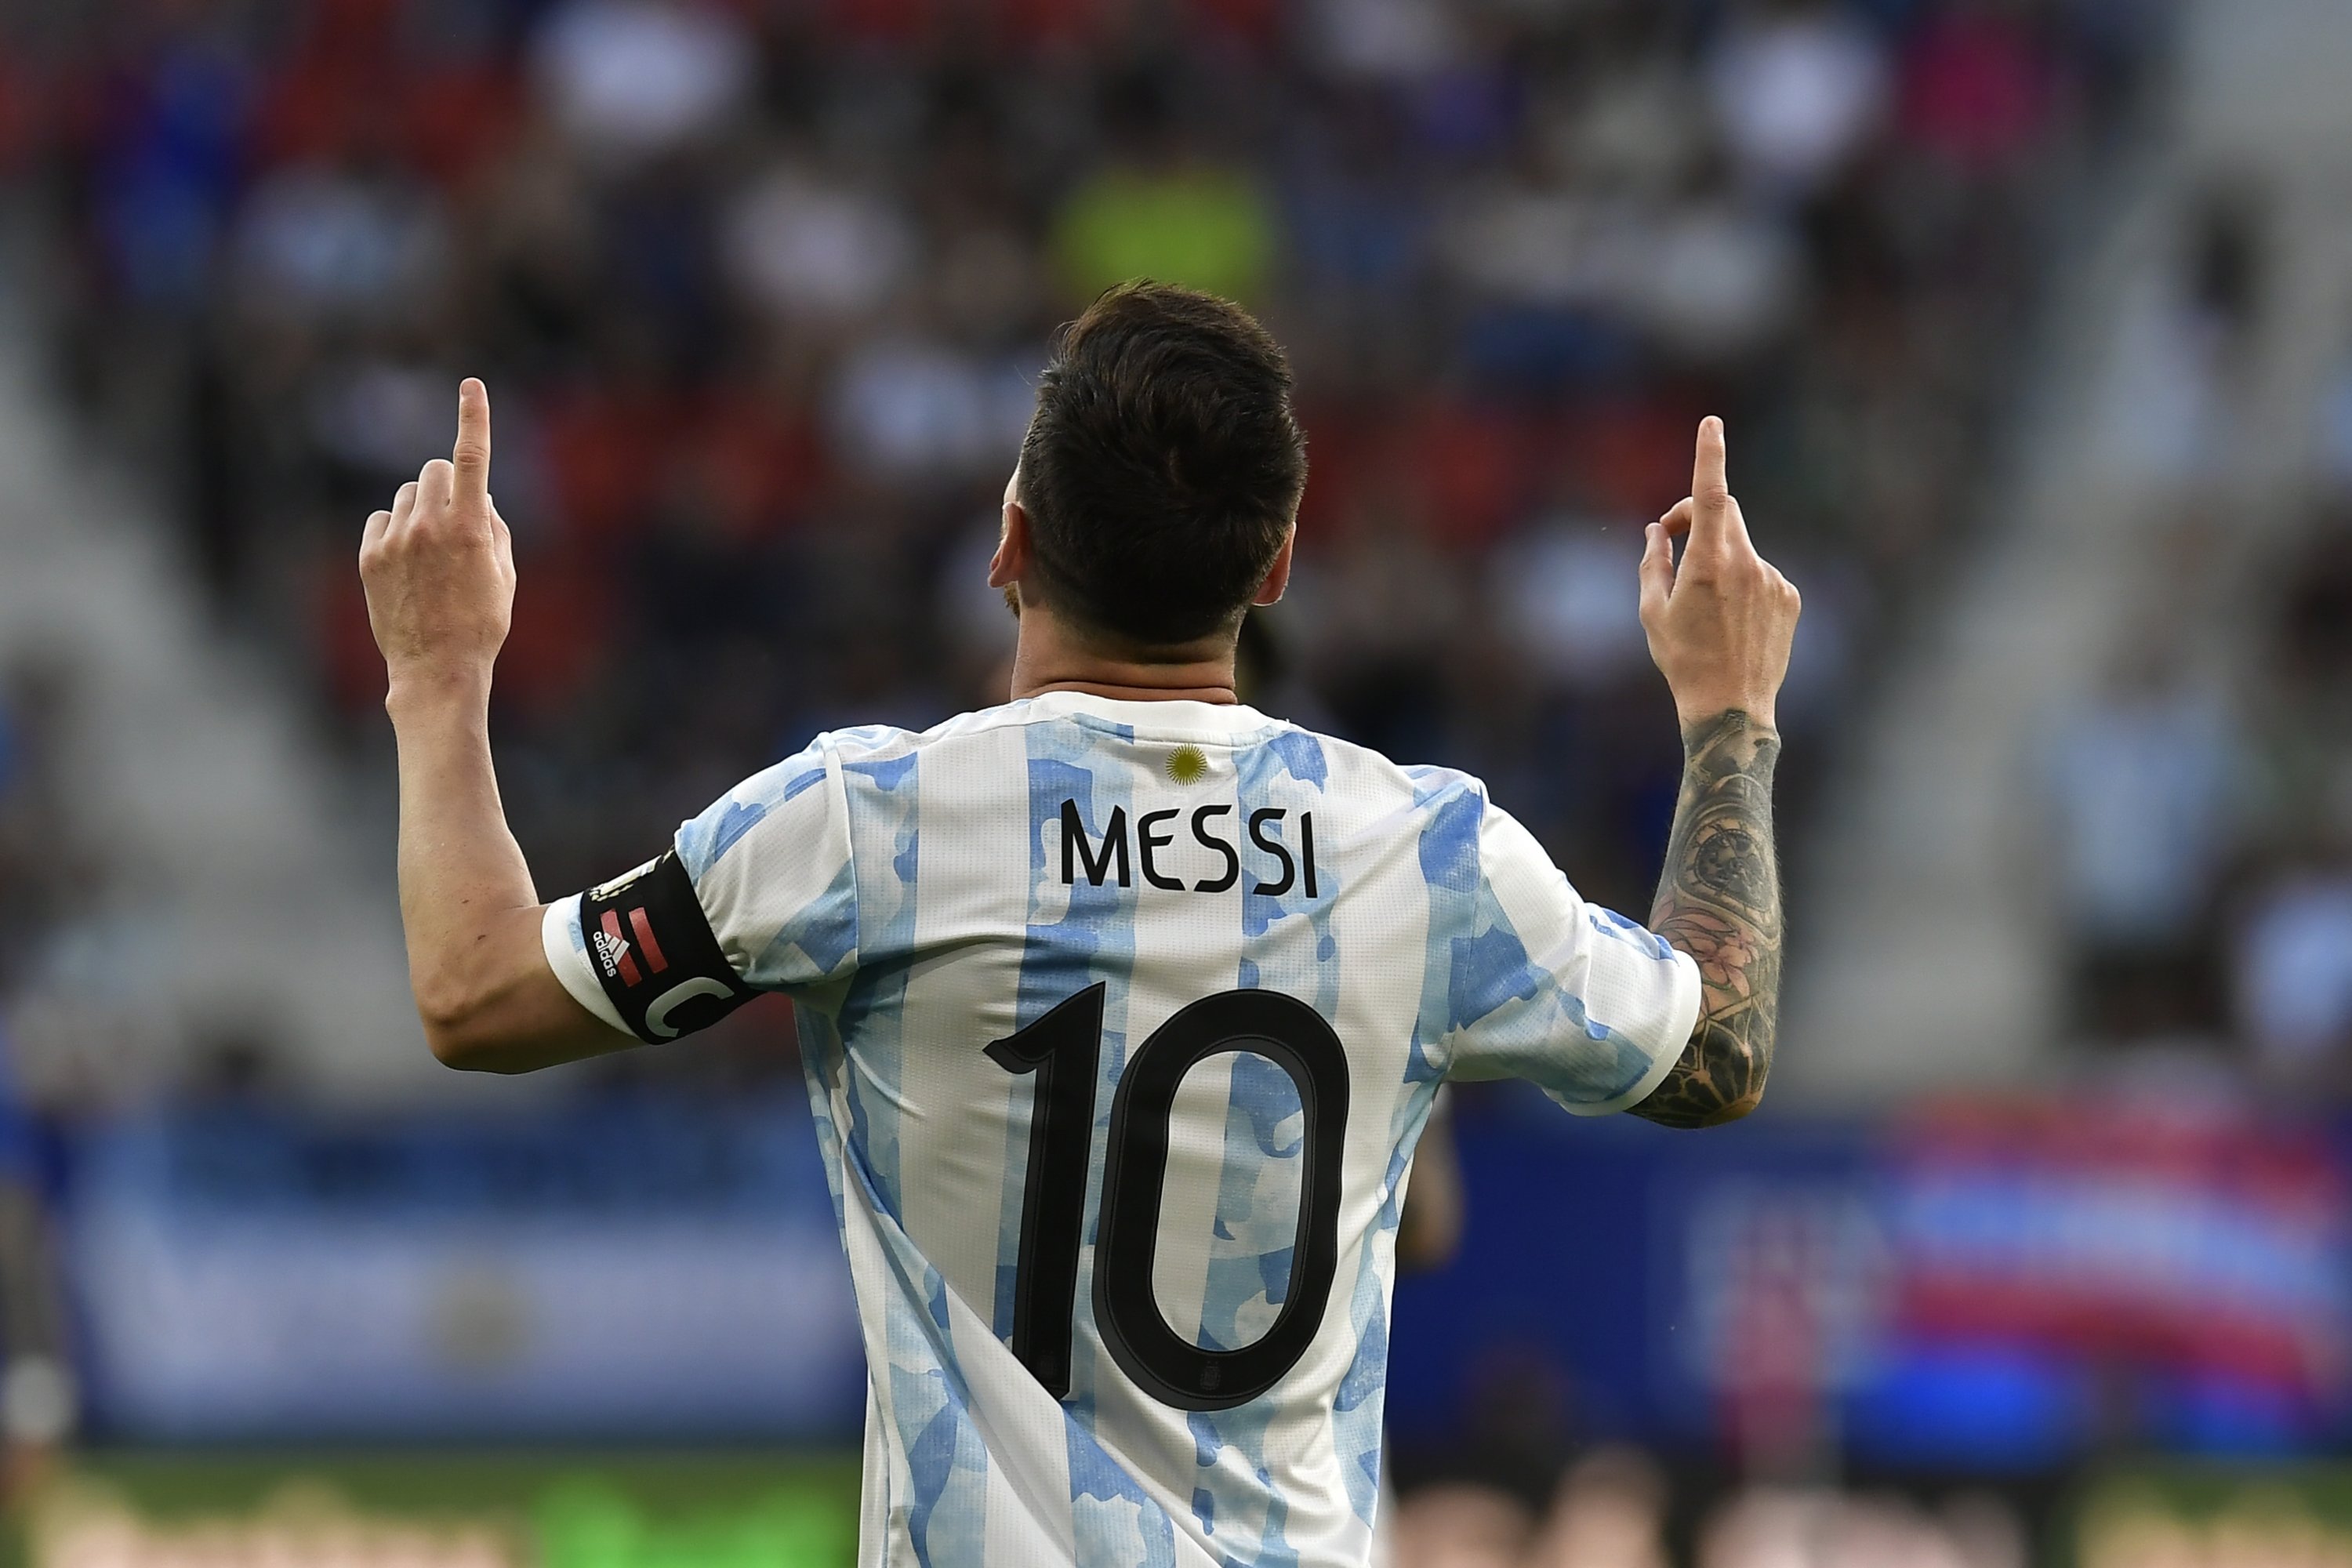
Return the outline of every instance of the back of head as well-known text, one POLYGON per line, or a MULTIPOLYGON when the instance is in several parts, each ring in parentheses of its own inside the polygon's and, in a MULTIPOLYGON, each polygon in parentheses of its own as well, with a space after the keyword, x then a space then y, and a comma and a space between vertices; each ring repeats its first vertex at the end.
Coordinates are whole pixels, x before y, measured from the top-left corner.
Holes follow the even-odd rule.
POLYGON ((1143 648, 1185 643, 1235 626, 1278 554, 1294 518, 1306 477, 1305 440, 1290 406, 1291 374, 1283 352, 1263 327, 1235 304, 1185 289, 1141 282, 1109 290, 1062 331, 1040 382, 1037 408, 1023 446, 1017 496, 1029 520, 1038 582, 1048 607, 1083 630, 1143 648))

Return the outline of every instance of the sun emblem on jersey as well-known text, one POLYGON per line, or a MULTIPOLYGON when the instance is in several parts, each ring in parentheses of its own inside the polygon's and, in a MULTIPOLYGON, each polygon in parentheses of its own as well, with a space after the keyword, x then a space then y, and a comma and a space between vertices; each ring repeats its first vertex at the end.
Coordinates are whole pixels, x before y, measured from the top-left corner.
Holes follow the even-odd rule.
POLYGON ((1188 785, 1199 782, 1207 775, 1209 769, 1208 760, 1199 746, 1188 743, 1177 747, 1169 756, 1166 765, 1169 777, 1177 784, 1188 785))

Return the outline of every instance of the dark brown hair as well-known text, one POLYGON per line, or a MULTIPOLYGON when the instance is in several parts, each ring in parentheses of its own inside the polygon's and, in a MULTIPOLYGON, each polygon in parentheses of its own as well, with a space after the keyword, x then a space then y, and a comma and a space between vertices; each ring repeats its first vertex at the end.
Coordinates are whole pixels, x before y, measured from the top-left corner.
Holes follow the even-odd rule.
POLYGON ((1290 405, 1291 373, 1280 346, 1249 313, 1225 300, 1181 288, 1140 281, 1108 290, 1059 333, 1039 384, 1036 411, 1023 443, 1017 496, 1029 520, 1044 599, 1083 627, 1147 647, 1185 642, 1236 624, 1277 555, 1295 514, 1307 472, 1304 437, 1290 405))

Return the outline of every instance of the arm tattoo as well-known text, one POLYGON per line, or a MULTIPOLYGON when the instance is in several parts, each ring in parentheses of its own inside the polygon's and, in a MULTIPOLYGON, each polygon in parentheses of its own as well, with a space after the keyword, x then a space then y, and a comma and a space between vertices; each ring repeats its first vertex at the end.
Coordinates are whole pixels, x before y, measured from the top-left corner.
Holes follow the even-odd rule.
POLYGON ((1770 792, 1780 745, 1779 736, 1736 709, 1694 725, 1685 734, 1686 762, 1664 871, 1652 914, 1652 930, 1697 963, 1702 980, 1701 1015, 1681 1058, 1660 1086, 1631 1111, 1670 1128, 1700 1128, 1736 1119, 1759 1101, 1775 1047, 1781 958, 1782 913, 1772 831, 1770 792))

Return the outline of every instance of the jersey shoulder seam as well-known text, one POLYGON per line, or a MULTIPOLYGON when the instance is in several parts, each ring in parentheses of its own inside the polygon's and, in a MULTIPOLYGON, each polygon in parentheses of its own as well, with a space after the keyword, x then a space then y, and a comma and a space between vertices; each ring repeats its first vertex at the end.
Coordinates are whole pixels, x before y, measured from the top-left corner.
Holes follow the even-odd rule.
POLYGON ((856 838, 837 732, 829 731, 818 737, 814 743, 822 759, 826 775, 826 786, 832 796, 845 850, 845 865, 849 875, 852 903, 852 944, 847 973, 854 974, 862 962, 864 947, 864 909, 863 886, 856 861, 856 838))

